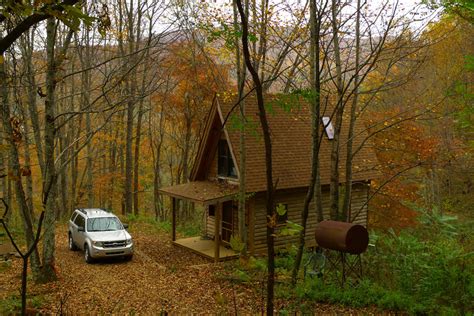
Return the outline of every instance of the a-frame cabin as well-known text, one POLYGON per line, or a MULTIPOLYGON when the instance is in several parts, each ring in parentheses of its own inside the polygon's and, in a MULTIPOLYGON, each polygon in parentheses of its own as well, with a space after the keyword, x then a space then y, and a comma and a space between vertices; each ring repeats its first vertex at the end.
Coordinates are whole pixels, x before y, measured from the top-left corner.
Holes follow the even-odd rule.
MULTIPOLYGON (((239 115, 239 108, 235 97, 216 96, 209 114, 199 147, 189 182, 184 184, 161 188, 161 193, 172 197, 173 215, 173 242, 208 257, 220 260, 236 255, 228 246, 230 236, 239 234, 238 229, 237 195, 239 191, 239 145, 240 131, 230 123, 239 115), (175 199, 181 199, 204 205, 206 212, 206 223, 205 236, 180 240, 176 240, 175 199)), ((273 176, 278 185, 275 194, 275 204, 285 204, 288 213, 277 220, 283 223, 287 220, 300 224, 304 198, 309 182, 311 166, 311 118, 309 105, 300 98, 292 98, 283 102, 278 96, 267 95, 268 120, 271 132, 273 155, 273 176)), ((246 130, 246 191, 249 197, 246 203, 245 222, 247 233, 248 249, 251 254, 264 254, 266 250, 266 222, 265 195, 266 187, 264 146, 261 134, 255 97, 251 95, 245 99, 245 110, 248 123, 246 130)), ((357 126, 354 141, 355 154, 353 160, 353 188, 351 204, 351 221, 366 226, 368 213, 367 203, 370 180, 377 176, 375 156, 371 149, 364 145, 365 134, 363 127, 357 126)), ((321 121, 322 142, 320 150, 320 164, 324 217, 329 219, 329 201, 331 130, 324 131, 324 126, 321 121)), ((310 213, 307 224, 306 245, 314 245, 314 229, 317 222, 314 200, 310 206, 310 213)), ((344 167, 346 158, 345 141, 341 141, 340 158, 340 179, 344 179, 344 167)), ((277 236, 276 247, 283 247, 292 242, 296 242, 297 236, 277 236)), ((342 139, 347 140, 348 125, 342 124, 342 139)))

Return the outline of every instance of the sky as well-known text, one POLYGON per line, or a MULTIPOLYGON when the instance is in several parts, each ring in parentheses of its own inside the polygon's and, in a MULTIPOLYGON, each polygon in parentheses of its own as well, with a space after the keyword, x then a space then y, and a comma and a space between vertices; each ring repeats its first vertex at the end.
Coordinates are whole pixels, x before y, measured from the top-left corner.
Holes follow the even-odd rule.
MULTIPOLYGON (((376 12, 380 12, 380 7, 388 2, 388 8, 393 8, 397 7, 396 13, 398 17, 403 17, 410 24, 410 28, 419 32, 431 21, 437 18, 439 11, 435 11, 422 4, 420 0, 362 0, 369 11, 376 12)), ((270 4, 274 4, 279 12, 286 12, 294 8, 303 6, 307 0, 270 0, 270 4)), ((209 0, 205 1, 199 0, 193 0, 195 1, 208 3, 211 7, 213 6, 222 8, 226 6, 230 11, 232 0, 209 0)), ((341 0, 349 3, 353 8, 357 2, 356 0, 341 0)), ((384 19, 383 15, 379 19, 383 25, 384 19)), ((387 10, 387 16, 390 12, 390 9, 387 10)))

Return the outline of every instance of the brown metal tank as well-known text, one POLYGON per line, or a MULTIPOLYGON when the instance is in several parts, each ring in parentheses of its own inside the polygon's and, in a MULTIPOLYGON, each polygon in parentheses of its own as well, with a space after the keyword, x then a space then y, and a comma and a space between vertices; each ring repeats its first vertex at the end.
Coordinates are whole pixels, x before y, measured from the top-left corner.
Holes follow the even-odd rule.
POLYGON ((352 254, 361 254, 367 249, 369 238, 367 229, 361 225, 337 221, 331 221, 322 221, 316 225, 315 236, 318 246, 328 249, 340 251, 352 254))

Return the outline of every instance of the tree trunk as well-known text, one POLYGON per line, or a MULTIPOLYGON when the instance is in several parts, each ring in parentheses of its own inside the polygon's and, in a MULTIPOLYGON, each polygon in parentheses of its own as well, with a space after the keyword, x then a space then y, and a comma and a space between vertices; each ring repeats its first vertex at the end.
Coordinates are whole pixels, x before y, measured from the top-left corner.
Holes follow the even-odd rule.
MULTIPOLYGON (((134 111, 136 100, 136 92, 137 82, 136 69, 134 68, 126 80, 126 88, 128 100, 127 105, 126 133, 125 156, 125 181, 124 188, 125 210, 126 214, 131 214, 133 211, 133 154, 132 149, 133 145, 134 111)), ((135 40, 140 40, 135 37, 134 22, 135 18, 134 13, 134 1, 129 1, 129 8, 125 7, 127 11, 128 26, 127 30, 128 38, 128 53, 132 55, 128 58, 129 67, 135 67, 136 59, 136 55, 132 53, 135 51, 136 45, 135 40)))
POLYGON ((152 125, 153 125, 152 115, 150 113, 149 122, 149 136, 151 144, 152 153, 153 157, 154 175, 153 181, 154 185, 154 191, 153 189, 154 197, 154 201, 155 219, 161 221, 165 220, 163 209, 163 204, 162 197, 158 190, 161 186, 161 150, 163 142, 164 134, 164 128, 163 126, 165 114, 162 105, 161 109, 158 127, 158 133, 159 137, 157 141, 154 142, 152 125))
MULTIPOLYGON (((0 182, 1 192, 4 199, 8 198, 8 188, 7 184, 8 174, 8 164, 4 156, 4 152, 0 150, 0 176, 1 174, 0 182)), ((4 128, 0 129, 0 147, 3 148, 5 144, 4 139, 4 134, 3 129, 4 128)), ((2 101, 2 108, 6 103, 8 106, 8 100, 3 100, 4 94, 3 90, 1 93, 2 95, 2 100, 0 100, 1 103, 2 101)), ((8 224, 10 217, 10 212, 6 215, 8 216, 5 220, 7 224, 8 224)), ((3 77, 0 80, 2 80, 1 83, 3 85, 5 81, 4 82, 3 77)), ((2 73, 2 77, 3 75, 3 70, 0 70, 2 73)), ((0 65, 1 68, 5 67, 2 65, 0 65)), ((6 88, 7 92, 8 94, 8 88, 7 90, 6 88)), ((3 108, 1 111, 3 112, 3 108)), ((3 119, 2 122, 3 124, 3 119)))
MULTIPOLYGON (((26 198, 21 179, 21 174, 18 147, 17 143, 21 141, 21 130, 15 130, 11 123, 12 123, 12 118, 10 113, 10 109, 8 95, 8 85, 7 81, 5 60, 3 55, 0 55, 0 90, 2 106, 1 109, 1 119, 6 140, 7 140, 9 151, 9 178, 12 178, 14 183, 16 197, 24 227, 25 237, 28 249, 30 249, 34 244, 33 222, 26 198)), ((32 254, 30 263, 34 279, 38 280, 40 273, 40 262, 38 250, 35 248, 32 254)))
MULTIPOLYGON (((24 111, 23 122, 24 120, 24 150, 25 168, 31 172, 31 157, 30 152, 29 133, 30 131, 28 121, 28 116, 27 111, 24 111)), ((28 207, 32 218, 34 220, 33 192, 33 184, 32 175, 30 172, 30 175, 26 177, 26 195, 28 207)))
POLYGON ((188 169, 188 163, 191 146, 190 142, 191 138, 192 131, 191 129, 192 119, 190 105, 191 100, 185 96, 185 108, 184 112, 185 126, 185 139, 183 151, 182 162, 182 176, 181 183, 185 183, 189 180, 188 169))
MULTIPOLYGON (((86 170, 87 174, 86 179, 87 203, 88 207, 94 207, 94 201, 93 178, 94 167, 93 162, 93 154, 92 145, 90 141, 86 146, 86 170)), ((89 111, 86 115, 86 134, 90 134, 92 129, 91 124, 91 119, 89 111)), ((89 104, 89 93, 84 93, 84 104, 89 104)), ((85 90, 89 90, 89 86, 87 83, 85 86, 85 90)))
MULTIPOLYGON (((139 214, 139 171, 140 153, 140 149, 142 128, 142 123, 144 111, 143 109, 145 90, 148 79, 148 68, 146 64, 144 64, 143 71, 141 75, 142 79, 140 90, 139 102, 137 120, 137 124, 135 140, 134 158, 133 187, 133 204, 134 214, 137 215, 139 214)), ((136 40, 135 46, 135 50, 138 51, 140 47, 140 40, 142 36, 142 17, 143 13, 142 6, 138 5, 137 9, 136 34, 135 38, 136 40)), ((134 77, 135 85, 137 85, 137 75, 135 70, 133 73, 134 77)), ((149 56, 149 52, 147 49, 145 53, 145 58, 149 56)), ((150 30, 148 45, 153 32, 150 30)))
POLYGON ((135 139, 134 162, 134 182, 133 180, 134 186, 133 190, 134 192, 133 197, 134 205, 133 210, 134 208, 134 214, 137 215, 139 214, 139 166, 140 150, 141 132, 143 113, 143 98, 140 99, 138 111, 137 126, 135 139))
POLYGON ((317 15, 315 0, 310 0, 310 28, 311 32, 310 51, 310 71, 312 106, 311 110, 312 132, 311 171, 310 183, 304 200, 303 209, 301 214, 302 220, 301 224, 302 228, 299 237, 298 250, 292 275, 292 284, 296 284, 304 250, 306 231, 307 221, 309 213, 309 206, 315 194, 315 186, 319 177, 319 160, 320 138, 319 133, 321 90, 320 47, 320 16, 317 15))
POLYGON ((350 114, 350 121, 348 134, 346 160, 346 174, 343 206, 342 210, 343 212, 344 220, 348 222, 351 221, 350 214, 352 187, 352 172, 353 144, 354 133, 356 118, 356 112, 358 104, 359 87, 360 55, 360 30, 361 0, 357 0, 357 5, 355 33, 356 46, 355 47, 355 64, 354 85, 353 97, 350 114))
MULTIPOLYGON (((113 140, 109 143, 110 148, 109 167, 110 180, 109 183, 109 190, 108 207, 109 209, 113 209, 113 203, 115 187, 115 174, 117 171, 117 146, 116 142, 113 140)), ((118 139, 119 129, 116 129, 115 134, 115 138, 113 139, 118 139)))
POLYGON ((330 206, 331 218, 335 220, 339 220, 339 163, 340 141, 340 135, 344 110, 343 105, 343 90, 341 61, 339 39, 339 31, 337 19, 339 4, 339 0, 332 0, 331 11, 332 16, 331 20, 333 39, 334 55, 336 70, 336 82, 337 98, 335 111, 334 115, 335 119, 333 123, 334 129, 334 139, 332 140, 331 157, 330 195, 330 206))
POLYGON ((47 91, 45 102, 45 124, 44 128, 45 170, 45 178, 43 182, 43 193, 42 191, 43 206, 45 210, 45 225, 43 241, 43 264, 41 277, 43 282, 48 282, 56 279, 56 274, 54 265, 55 247, 55 201, 57 192, 56 187, 57 180, 54 163, 55 155, 54 149, 55 141, 55 90, 56 82, 55 47, 55 37, 56 25, 54 17, 47 20, 47 45, 46 49, 47 57, 46 83, 47 91))
POLYGON ((26 74, 28 82, 28 108, 29 114, 31 121, 36 149, 38 161, 43 176, 44 178, 44 152, 40 124, 38 115, 37 100, 36 98, 37 88, 35 76, 35 71, 32 58, 34 46, 33 48, 35 38, 34 35, 35 30, 33 29, 31 32, 31 37, 29 33, 28 34, 27 39, 24 44, 24 57, 26 68, 26 74))
MULTIPOLYGON (((240 158, 239 165, 239 193, 238 216, 238 228, 240 239, 244 246, 243 252, 246 253, 247 249, 247 239, 248 241, 247 231, 245 223, 246 209, 246 159, 245 126, 246 122, 245 113, 245 101, 241 100, 243 95, 245 85, 246 71, 245 62, 243 65, 241 59, 242 59, 239 41, 236 36, 235 43, 235 53, 237 73, 238 91, 238 98, 240 100, 240 119, 239 142, 239 154, 240 158)), ((238 10, 236 6, 235 0, 233 2, 234 26, 235 32, 240 31, 238 21, 238 10)), ((247 0, 244 5, 248 16, 248 9, 249 5, 247 0)))
POLYGON ((266 199, 267 221, 267 229, 266 233, 268 262, 267 267, 268 271, 267 282, 267 305, 266 309, 267 315, 273 315, 273 308, 275 271, 274 228, 273 220, 276 216, 274 209, 274 190, 272 170, 272 147, 270 133, 270 129, 268 124, 264 102, 262 83, 257 72, 252 64, 249 48, 248 37, 248 23, 241 0, 236 0, 237 5, 241 20, 242 28, 242 45, 245 62, 254 82, 257 98, 260 122, 264 139, 266 167, 266 182, 267 186, 266 199))
POLYGON ((132 100, 128 101, 127 109, 126 132, 125 157, 125 181, 124 185, 125 189, 125 193, 124 197, 125 201, 125 214, 132 214, 132 186, 133 160, 132 153, 133 131, 133 126, 134 104, 132 100))

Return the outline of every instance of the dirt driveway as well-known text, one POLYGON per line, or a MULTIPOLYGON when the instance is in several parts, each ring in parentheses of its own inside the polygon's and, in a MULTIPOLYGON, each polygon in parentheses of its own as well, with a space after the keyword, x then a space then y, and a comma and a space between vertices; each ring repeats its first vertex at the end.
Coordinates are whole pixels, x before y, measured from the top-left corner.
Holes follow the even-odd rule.
MULTIPOLYGON (((151 232, 141 227, 132 227, 132 233, 137 248, 132 261, 112 260, 102 261, 92 264, 85 264, 82 252, 68 251, 65 224, 57 229, 56 252, 59 281, 46 285, 36 285, 30 282, 29 287, 30 297, 36 296, 42 298, 40 311, 49 313, 82 314, 141 314, 154 315, 162 313, 185 314, 214 314, 218 313, 235 314, 252 314, 260 313, 262 306, 261 296, 249 287, 230 282, 220 277, 225 269, 225 264, 216 264, 171 244, 169 236, 162 232, 151 232)), ((0 280, 0 300, 17 293, 20 287, 20 259, 14 259, 11 267, 2 273, 0 280)), ((331 306, 317 306, 316 309, 322 312, 353 312, 348 309, 331 306)))
MULTIPOLYGON (((161 312, 176 313, 233 313, 236 303, 240 312, 247 313, 258 312, 259 308, 253 296, 252 290, 220 279, 215 275, 224 268, 222 264, 216 265, 205 259, 172 245, 168 234, 160 233, 141 232, 136 226, 132 231, 136 248, 133 260, 128 262, 118 259, 100 261, 93 264, 85 264, 82 252, 70 252, 67 247, 66 229, 65 225, 57 228, 56 249, 56 263, 60 280, 48 285, 40 286, 29 283, 29 294, 39 296, 43 304, 42 311, 52 313, 83 314, 127 314, 131 313, 148 314, 157 314, 161 312)), ((20 286, 21 259, 13 259, 12 266, 6 271, 2 271, 2 277, 0 281, 0 299, 4 299, 11 293, 17 294, 20 286)))

